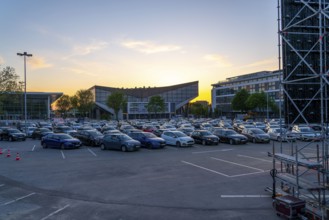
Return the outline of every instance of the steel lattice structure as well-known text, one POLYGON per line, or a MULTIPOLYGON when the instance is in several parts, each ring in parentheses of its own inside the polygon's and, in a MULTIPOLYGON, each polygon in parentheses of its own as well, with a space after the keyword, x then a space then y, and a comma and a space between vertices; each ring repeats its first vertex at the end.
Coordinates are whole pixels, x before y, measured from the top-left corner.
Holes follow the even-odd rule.
POLYGON ((304 198, 321 210, 322 218, 328 218, 329 203, 328 196, 329 177, 328 152, 328 126, 329 120, 328 115, 329 105, 328 101, 329 67, 329 0, 278 0, 278 38, 279 68, 283 73, 281 87, 283 94, 283 115, 281 119, 288 128, 288 130, 297 124, 305 124, 309 126, 313 123, 318 123, 321 127, 321 141, 316 143, 312 142, 302 143, 291 143, 291 149, 287 151, 281 143, 279 147, 273 146, 273 170, 277 171, 273 181, 281 184, 281 188, 287 185, 293 189, 288 192, 295 196, 304 198), (312 147, 316 155, 311 157, 305 150, 312 147), (279 160, 281 164, 279 169, 275 164, 279 160))

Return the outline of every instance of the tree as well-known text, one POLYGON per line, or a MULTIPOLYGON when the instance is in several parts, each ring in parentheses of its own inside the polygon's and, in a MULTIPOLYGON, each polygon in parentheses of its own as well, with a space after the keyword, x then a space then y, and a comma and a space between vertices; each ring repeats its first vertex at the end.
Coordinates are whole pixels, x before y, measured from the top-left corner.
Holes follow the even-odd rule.
POLYGON ((152 96, 149 101, 147 105, 147 108, 148 112, 152 112, 156 115, 155 116, 160 112, 164 112, 165 110, 165 103, 162 97, 160 96, 152 96))
POLYGON ((91 91, 89 90, 80 90, 76 92, 76 93, 71 99, 72 106, 76 108, 79 112, 80 114, 85 116, 91 111, 94 104, 93 99, 93 95, 91 91))
POLYGON ((114 111, 116 119, 119 121, 118 115, 120 110, 124 108, 125 108, 126 104, 126 99, 125 95, 122 92, 116 91, 109 95, 107 99, 107 103, 108 107, 112 108, 114 111))
POLYGON ((0 71, 0 113, 7 111, 6 107, 10 106, 19 106, 19 103, 22 102, 22 94, 24 82, 18 81, 19 80, 19 76, 15 73, 15 69, 9 66, 4 68, 0 71), (13 105, 13 103, 17 104, 13 105))
POLYGON ((68 111, 73 108, 72 107, 70 96, 66 95, 64 95, 60 97, 56 102, 57 111, 60 113, 65 115, 66 116, 68 111))
POLYGON ((246 104, 246 101, 250 95, 248 91, 245 89, 241 89, 241 90, 237 92, 233 99, 231 103, 233 111, 234 110, 235 110, 243 112, 247 112, 249 109, 246 104))
POLYGON ((197 103, 191 103, 190 110, 190 111, 194 116, 199 117, 208 117, 208 106, 202 105, 201 103, 195 102, 197 103))

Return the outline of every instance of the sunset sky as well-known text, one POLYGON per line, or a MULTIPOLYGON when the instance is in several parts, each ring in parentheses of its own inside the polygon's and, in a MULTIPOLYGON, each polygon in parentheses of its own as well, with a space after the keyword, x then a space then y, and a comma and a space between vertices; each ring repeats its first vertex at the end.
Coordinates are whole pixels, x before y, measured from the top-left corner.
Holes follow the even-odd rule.
POLYGON ((27 69, 27 91, 46 92, 61 92, 73 96, 78 89, 87 89, 95 85, 125 88, 167 86, 195 81, 199 81, 199 96, 197 100, 210 100, 211 85, 228 77, 266 70, 274 70, 278 69, 277 48, 277 0, 272 0, 0 0, 0 69, 9 66, 14 68, 24 81, 24 71, 23 58, 15 54, 26 52, 33 54, 33 58, 28 58, 27 69))

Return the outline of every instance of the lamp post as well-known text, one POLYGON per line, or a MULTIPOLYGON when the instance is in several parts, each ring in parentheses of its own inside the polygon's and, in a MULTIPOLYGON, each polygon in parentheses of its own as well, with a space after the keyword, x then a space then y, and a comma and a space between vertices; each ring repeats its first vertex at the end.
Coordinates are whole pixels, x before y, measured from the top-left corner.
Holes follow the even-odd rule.
POLYGON ((26 52, 22 53, 17 53, 18 56, 24 56, 24 112, 25 128, 25 133, 27 133, 27 126, 26 128, 27 120, 27 106, 26 89, 26 84, 27 86, 26 79, 26 57, 32 57, 32 54, 29 54, 26 52))

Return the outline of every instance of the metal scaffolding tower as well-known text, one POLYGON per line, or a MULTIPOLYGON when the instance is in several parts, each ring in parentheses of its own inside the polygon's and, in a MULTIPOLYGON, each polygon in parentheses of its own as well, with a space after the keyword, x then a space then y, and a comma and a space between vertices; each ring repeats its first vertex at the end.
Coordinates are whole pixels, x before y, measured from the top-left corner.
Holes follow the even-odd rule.
POLYGON ((318 124, 320 128, 318 141, 302 142, 300 141, 287 144, 280 143, 278 147, 273 144, 273 152, 269 154, 273 157, 273 185, 298 198, 306 199, 308 205, 318 210, 318 214, 323 219, 329 219, 329 208, 328 191, 329 187, 328 134, 328 109, 329 61, 329 0, 278 0, 278 38, 279 68, 283 73, 283 78, 281 84, 284 102, 281 120, 282 124, 287 125, 287 132, 295 126, 310 126, 314 123, 318 124))

